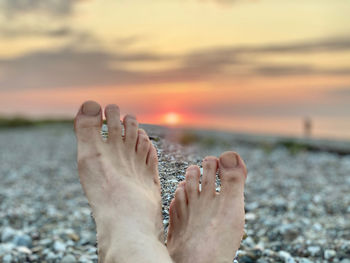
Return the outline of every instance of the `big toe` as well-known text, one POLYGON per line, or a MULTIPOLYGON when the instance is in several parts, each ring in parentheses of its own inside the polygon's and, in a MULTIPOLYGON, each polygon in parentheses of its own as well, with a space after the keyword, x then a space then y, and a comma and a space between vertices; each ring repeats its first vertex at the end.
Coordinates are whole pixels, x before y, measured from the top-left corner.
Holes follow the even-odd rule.
POLYGON ((224 152, 219 158, 219 175, 221 182, 221 191, 225 196, 226 194, 233 195, 237 195, 235 194, 242 195, 244 188, 244 184, 247 174, 246 166, 241 158, 237 153, 231 151, 229 152, 224 152))
POLYGON ((93 101, 87 101, 83 103, 78 112, 75 119, 75 129, 78 139, 86 140, 87 139, 92 139, 97 136, 100 136, 100 131, 102 123, 102 115, 101 106, 97 102, 93 101))

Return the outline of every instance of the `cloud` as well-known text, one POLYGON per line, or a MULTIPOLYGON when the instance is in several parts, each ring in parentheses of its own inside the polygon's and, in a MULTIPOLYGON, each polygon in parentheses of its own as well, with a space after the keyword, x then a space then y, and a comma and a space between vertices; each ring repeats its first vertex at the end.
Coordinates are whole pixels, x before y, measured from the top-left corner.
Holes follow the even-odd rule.
POLYGON ((231 6, 233 4, 238 2, 239 3, 247 3, 258 2, 255 0, 199 0, 199 2, 213 2, 221 6, 231 6))
POLYGON ((306 41, 297 43, 293 43, 274 45, 267 45, 260 47, 248 47, 238 48, 235 50, 239 52, 256 53, 299 53, 322 52, 324 51, 329 52, 346 51, 350 50, 350 36, 344 36, 340 37, 336 37, 321 39, 314 41, 306 41))
POLYGON ((146 53, 122 54, 112 54, 102 51, 79 51, 75 49, 67 48, 54 51, 40 52, 31 53, 12 59, 0 60, 0 68, 2 68, 3 75, 0 79, 0 87, 3 89, 44 88, 55 88, 84 87, 106 85, 143 84, 143 83, 167 81, 168 74, 148 74, 141 72, 124 70, 122 66, 124 62, 141 61, 158 61, 170 58, 146 53), (113 69, 109 66, 116 61, 120 66, 120 68, 113 69))
POLYGON ((59 27, 50 29, 44 29, 25 27, 18 27, 14 28, 4 27, 0 27, 0 37, 3 37, 8 39, 12 38, 35 37, 54 37, 54 38, 71 36, 72 35, 77 34, 71 28, 64 26, 59 27))
POLYGON ((256 67, 252 70, 259 75, 267 76, 272 77, 300 75, 350 75, 350 67, 330 69, 320 68, 315 67, 310 65, 278 65, 270 66, 266 65, 264 66, 256 67))
POLYGON ((225 54, 229 56, 236 55, 261 55, 274 54, 278 55, 285 54, 301 54, 306 53, 329 52, 333 52, 350 51, 350 36, 339 36, 337 37, 332 37, 321 39, 316 40, 291 43, 279 44, 275 44, 256 46, 251 45, 241 46, 225 46, 213 48, 211 49, 203 50, 202 53, 208 53, 217 54, 221 56, 225 54))
MULTIPOLYGON (((275 100, 265 103, 263 100, 257 104, 256 101, 247 101, 241 102, 237 101, 233 103, 231 97, 230 101, 223 101, 211 103, 210 105, 196 105, 192 108, 188 110, 194 113, 203 114, 227 116, 241 116, 249 117, 253 116, 258 117, 284 117, 288 116, 292 117, 315 116, 341 116, 348 117, 350 113, 350 109, 346 101, 329 102, 325 104, 324 100, 309 100, 299 101, 294 99, 286 100, 275 100), (328 106, 332 104, 332 108, 328 106)), ((315 96, 319 95, 320 91, 316 91, 315 96)))
POLYGON ((119 47, 125 47, 133 45, 140 42, 140 41, 144 39, 144 37, 142 36, 138 36, 134 35, 134 36, 125 37, 121 37, 116 39, 115 42, 119 47))
MULTIPOLYGON (((62 88, 113 85, 117 87, 123 85, 138 85, 156 83, 187 82, 200 81, 209 81, 214 77, 224 77, 229 78, 262 76, 271 77, 328 75, 332 76, 350 76, 350 67, 327 68, 309 64, 282 64, 278 65, 266 63, 258 64, 254 62, 257 56, 266 56, 266 52, 303 52, 307 50, 321 49, 336 50, 347 48, 346 41, 322 41, 317 44, 309 42, 302 44, 276 45, 257 47, 220 47, 190 52, 182 55, 162 55, 155 52, 125 52, 111 53, 98 46, 98 39, 88 34, 74 32, 71 42, 64 48, 42 52, 36 52, 25 54, 15 58, 0 60, 0 66, 2 73, 0 80, 0 89, 47 88, 62 88), (175 66, 163 70, 145 71, 128 69, 127 64, 140 62, 145 63, 170 62, 175 66)), ((58 35, 71 34, 69 29, 63 29, 54 33, 58 35)))
POLYGON ((26 13, 43 13, 51 15, 60 16, 64 16, 72 14, 73 8, 75 3, 79 2, 79 0, 0 0, 0 7, 3 13, 8 17, 12 17, 26 13))

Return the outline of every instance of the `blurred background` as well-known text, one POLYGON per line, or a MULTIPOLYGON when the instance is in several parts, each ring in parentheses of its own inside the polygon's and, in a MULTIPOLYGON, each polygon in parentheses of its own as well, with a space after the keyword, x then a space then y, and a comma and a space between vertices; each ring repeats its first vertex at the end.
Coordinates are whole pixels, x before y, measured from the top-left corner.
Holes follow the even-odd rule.
POLYGON ((6 118, 21 116, 28 118, 72 118, 83 100, 94 99, 102 104, 115 103, 121 107, 123 114, 130 112, 136 114, 141 122, 155 124, 204 128, 266 134, 277 134, 298 136, 310 134, 315 137, 350 139, 350 3, 346 0, 329 1, 325 0, 292 1, 282 0, 168 0, 157 1, 141 0, 133 1, 59 0, 0 0, 0 115, 6 118))

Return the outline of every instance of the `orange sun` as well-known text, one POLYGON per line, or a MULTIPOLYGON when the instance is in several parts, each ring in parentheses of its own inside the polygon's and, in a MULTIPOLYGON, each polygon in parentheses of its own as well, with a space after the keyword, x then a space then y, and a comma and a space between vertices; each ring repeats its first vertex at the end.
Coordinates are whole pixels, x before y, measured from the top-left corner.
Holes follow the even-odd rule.
POLYGON ((163 115, 163 117, 164 123, 170 125, 175 125, 179 123, 181 118, 179 114, 172 112, 170 112, 163 115))

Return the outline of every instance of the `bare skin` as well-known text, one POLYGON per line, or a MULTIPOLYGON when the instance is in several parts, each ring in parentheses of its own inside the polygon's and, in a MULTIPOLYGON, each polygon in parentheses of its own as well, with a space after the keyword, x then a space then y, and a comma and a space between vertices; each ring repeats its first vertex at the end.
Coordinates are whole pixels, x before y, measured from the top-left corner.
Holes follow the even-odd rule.
POLYGON ((175 263, 232 263, 234 257, 239 247, 244 231, 244 222, 245 218, 244 207, 244 185, 247 173, 243 160, 235 152, 226 152, 221 155, 219 159, 215 157, 206 157, 203 162, 203 174, 201 188, 201 192, 199 188, 200 170, 198 166, 191 166, 187 169, 185 181, 180 183, 175 193, 175 197, 170 206, 170 222, 167 243, 168 251, 175 263), (221 189, 219 195, 215 190, 216 171, 219 170, 219 175, 221 182, 221 189))
POLYGON ((78 144, 78 167, 80 180, 90 205, 96 222, 99 257, 99 262, 135 262, 164 263, 172 261, 163 242, 160 187, 157 165, 157 152, 144 131, 138 129, 138 124, 135 117, 128 115, 124 118, 123 123, 125 130, 125 136, 122 136, 119 108, 115 105, 108 105, 105 110, 109 134, 107 142, 103 141, 100 132, 102 121, 102 111, 100 105, 92 101, 88 101, 82 105, 75 119, 75 128, 78 144))

